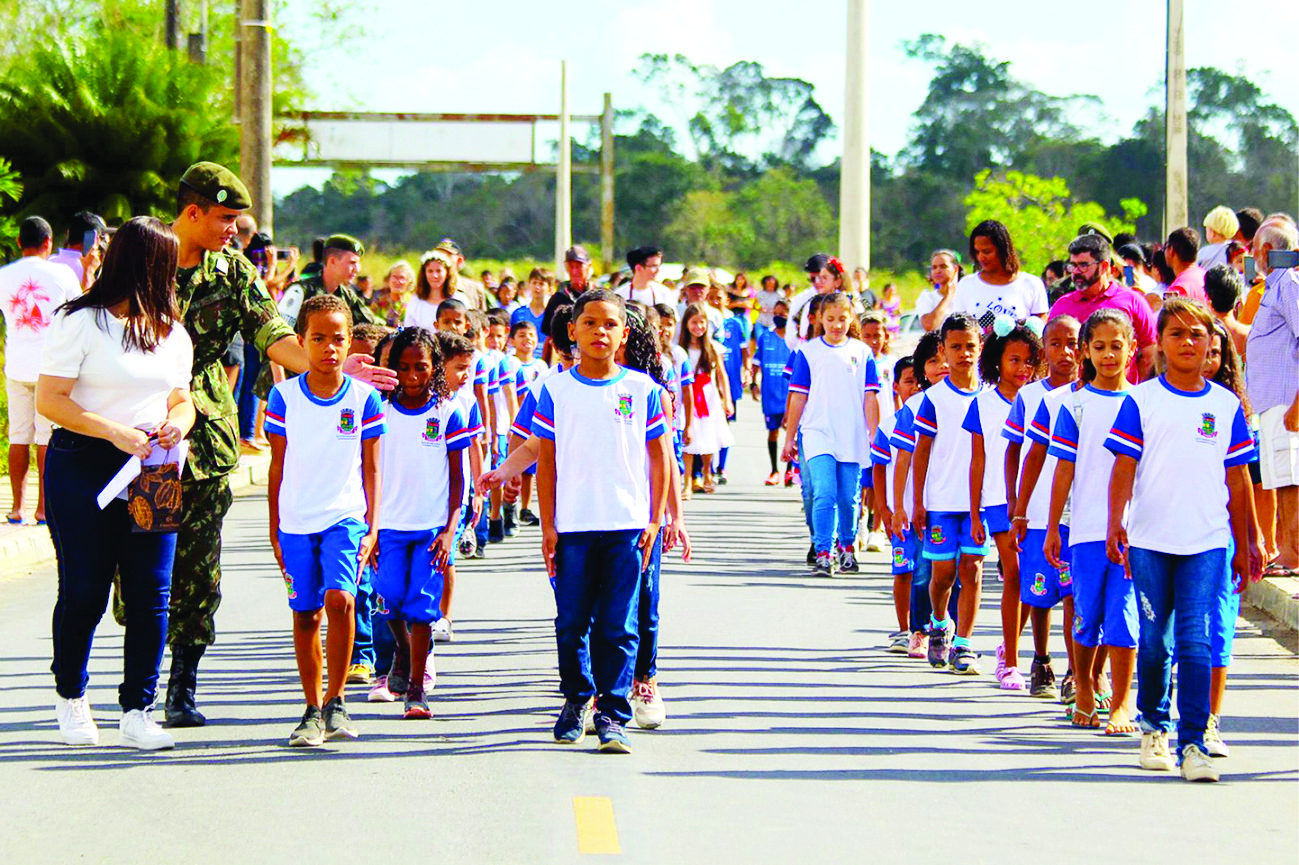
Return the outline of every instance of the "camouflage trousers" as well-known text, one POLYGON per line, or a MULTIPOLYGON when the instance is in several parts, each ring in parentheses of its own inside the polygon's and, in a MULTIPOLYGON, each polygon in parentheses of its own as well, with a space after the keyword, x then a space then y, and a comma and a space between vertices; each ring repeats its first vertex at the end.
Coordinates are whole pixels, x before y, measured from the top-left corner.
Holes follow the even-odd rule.
POLYGON ((168 644, 174 646, 209 645, 215 642, 216 636, 214 617, 221 600, 220 579, 221 532, 223 520, 233 501, 228 476, 218 478, 184 481, 182 488, 182 526, 178 535, 170 598, 168 644))

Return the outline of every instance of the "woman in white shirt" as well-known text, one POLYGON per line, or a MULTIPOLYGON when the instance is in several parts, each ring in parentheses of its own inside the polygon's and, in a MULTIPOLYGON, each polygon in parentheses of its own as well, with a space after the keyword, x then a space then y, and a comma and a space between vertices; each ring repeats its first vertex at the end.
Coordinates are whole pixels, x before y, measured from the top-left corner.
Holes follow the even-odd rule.
POLYGON ((196 418, 189 391, 193 351, 175 296, 175 277, 179 245, 172 228, 154 217, 137 217, 122 225, 107 248, 101 274, 87 293, 60 308, 47 332, 37 390, 38 409, 56 425, 49 447, 46 466, 47 518, 58 561, 58 595, 53 618, 53 668, 58 696, 56 713, 61 736, 67 744, 97 744, 98 734, 85 693, 88 661, 95 629, 108 603, 114 573, 118 573, 126 616, 123 681, 119 688, 121 745, 151 750, 173 747, 173 739, 151 719, 168 620, 168 605, 177 534, 137 530, 125 498, 110 499, 102 509, 96 499, 129 460, 178 447, 196 418))
POLYGON ((402 327, 413 326, 422 327, 432 332, 436 332, 437 309, 443 300, 454 298, 463 301, 468 308, 474 308, 475 304, 457 288, 458 275, 455 263, 449 253, 437 248, 422 257, 417 277, 415 295, 408 301, 402 323, 402 327))
POLYGON ((1034 315, 1045 319, 1049 309, 1046 287, 1040 278, 1022 271, 1019 258, 1007 228, 996 220, 985 220, 977 225, 970 234, 970 256, 978 264, 978 271, 961 279, 956 288, 951 311, 971 314, 986 330, 997 315, 1006 314, 1020 322, 1034 315))

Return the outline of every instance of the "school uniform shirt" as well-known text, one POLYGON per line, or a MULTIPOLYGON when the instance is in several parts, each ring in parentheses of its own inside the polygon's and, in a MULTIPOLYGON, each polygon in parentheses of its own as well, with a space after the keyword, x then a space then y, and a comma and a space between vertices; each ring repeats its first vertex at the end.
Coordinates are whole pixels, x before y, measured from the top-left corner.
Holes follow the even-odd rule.
POLYGON ((684 432, 686 420, 683 402, 685 388, 693 384, 694 377, 688 351, 675 342, 672 346, 672 363, 676 373, 672 382, 676 405, 678 410, 673 413, 673 429, 677 432, 684 432))
POLYGON ((515 370, 513 382, 516 389, 516 394, 521 401, 524 389, 534 381, 546 375, 549 371, 549 367, 542 361, 535 358, 522 362, 515 356, 514 360, 517 365, 515 370))
POLYGON ((386 429, 381 449, 383 483, 378 524, 380 529, 408 531, 424 531, 444 528, 447 524, 450 480, 448 454, 467 449, 471 438, 469 429, 455 399, 435 397, 420 408, 406 408, 395 400, 389 402, 385 418, 386 429))
POLYGON ((555 443, 555 528, 559 533, 643 529, 650 519, 650 491, 647 443, 666 433, 659 386, 646 374, 621 367, 612 379, 595 380, 584 377, 574 368, 565 374, 550 377, 543 384, 533 419, 533 433, 555 443))
POLYGON ((525 439, 531 438, 533 419, 538 398, 545 379, 552 375, 560 374, 565 370, 557 364, 553 369, 547 369, 545 374, 534 379, 526 388, 520 401, 519 409, 511 426, 510 433, 525 439))
MULTIPOLYGON (((1031 448, 1023 444, 1027 437, 1026 433, 1050 388, 1047 379, 1040 379, 1023 386, 1017 394, 1001 432, 1002 436, 1010 443, 1022 444, 1017 478, 1022 478, 1024 466, 1031 448)), ((1049 481, 1044 494, 1042 479, 1047 477, 1048 466, 1044 464, 1039 480, 1030 499, 1025 512, 1030 528, 1046 528, 1049 514, 1049 481)), ((1037 440, 1049 444, 1049 421, 1046 430, 1037 440)), ((1048 453, 1047 461, 1053 476, 1055 461, 1048 453)))
POLYGON ((785 414, 788 390, 788 379, 784 373, 785 366, 790 361, 792 353, 782 337, 773 330, 759 326, 755 334, 755 354, 753 360, 761 369, 761 397, 763 414, 770 416, 785 414))
POLYGON ((893 430, 888 441, 895 452, 900 450, 913 453, 916 445, 915 414, 924 399, 925 392, 921 391, 911 396, 895 414, 893 430))
POLYGON ((983 436, 985 464, 981 496, 981 507, 993 507, 1007 504, 1007 493, 1005 485, 1005 455, 1007 440, 1000 435, 1013 404, 995 386, 981 391, 971 403, 961 427, 968 432, 983 436))
POLYGON ((280 530, 289 534, 316 534, 348 518, 365 521, 367 502, 362 482, 362 442, 380 436, 385 430, 383 402, 375 388, 346 375, 337 394, 325 400, 310 393, 306 374, 276 384, 269 394, 265 418, 266 433, 283 436, 286 440, 279 500, 280 530))
POLYGON ((1058 409, 1052 429, 1048 456, 1075 464, 1070 501, 1070 544, 1076 544, 1107 540, 1109 487, 1115 455, 1106 446, 1106 441, 1128 391, 1105 391, 1088 384, 1073 393, 1058 409))
MULTIPOLYGON (((886 502, 891 509, 894 502, 895 481, 893 467, 893 461, 896 450, 891 442, 898 419, 896 415, 882 421, 873 440, 871 450, 871 464, 885 467, 886 488, 885 486, 886 502)), ((908 505, 912 501, 913 487, 910 473, 908 473, 902 501, 908 505)))
POLYGON ((799 427, 802 435, 800 449, 803 462, 820 455, 833 455, 836 461, 864 465, 870 462, 870 440, 863 406, 866 395, 878 393, 880 386, 873 353, 863 342, 850 338, 838 345, 831 345, 822 337, 803 344, 793 358, 789 390, 807 396, 799 427))
MULTIPOLYGON (((511 424, 511 418, 505 390, 505 385, 515 386, 516 375, 520 365, 517 359, 510 355, 498 352, 500 356, 497 362, 497 388, 493 396, 496 414, 495 431, 496 435, 507 435, 511 424)), ((516 399, 519 392, 516 387, 516 399)))
MULTIPOLYGON (((1043 397, 1025 431, 1025 435, 1031 442, 1043 445, 1048 451, 1028 506, 1028 529, 1046 529, 1049 524, 1050 498, 1058 458, 1049 453, 1053 420, 1064 405, 1071 405, 1075 387, 1071 384, 1048 391, 1043 397)), ((1061 519, 1061 525, 1072 526, 1071 497, 1066 503, 1061 519)))
POLYGON ((1135 386, 1124 399, 1104 445, 1115 454, 1133 457, 1137 462, 1133 495, 1128 515, 1128 538, 1130 546, 1175 555, 1190 555, 1228 547, 1231 536, 1224 469, 1247 464, 1256 451, 1240 402, 1233 393, 1209 381, 1195 393, 1177 390, 1162 376, 1135 386))
MULTIPOLYGON (((731 315, 725 320, 722 330, 722 342, 726 350, 724 364, 730 383, 734 386, 738 386, 742 378, 743 350, 750 340, 750 323, 746 315, 731 315)), ((736 395, 732 393, 732 398, 738 400, 736 395)))
POLYGON ((925 510, 935 513, 968 513, 970 509, 969 482, 969 467, 971 455, 971 438, 962 426, 970 405, 978 394, 978 390, 964 391, 946 378, 925 391, 924 396, 915 412, 914 433, 933 438, 923 493, 925 510))

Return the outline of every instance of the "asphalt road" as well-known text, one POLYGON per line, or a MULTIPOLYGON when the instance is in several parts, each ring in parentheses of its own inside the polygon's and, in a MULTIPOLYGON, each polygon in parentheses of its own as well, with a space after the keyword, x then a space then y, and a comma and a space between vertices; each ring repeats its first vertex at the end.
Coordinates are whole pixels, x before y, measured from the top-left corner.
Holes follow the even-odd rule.
MULTIPOLYGON (((458 863, 570 862, 605 852, 633 862, 1093 862, 1124 858, 1147 862, 1235 861, 1295 862, 1299 853, 1299 662, 1257 625, 1242 619, 1222 729, 1233 750, 1220 785, 1195 785, 1137 769, 1137 739, 1113 739, 1068 728, 1062 706, 998 691, 990 677, 959 678, 881 650, 894 619, 884 555, 871 556, 862 576, 833 580, 812 578, 801 564, 807 544, 796 490, 763 489, 767 455, 756 410, 744 403, 729 485, 689 505, 698 558, 665 566, 660 674, 669 720, 659 731, 632 731, 634 754, 620 757, 553 745, 549 730, 558 707, 550 588, 539 565, 536 529, 490 549, 491 558, 462 568, 457 595, 457 643, 440 647, 433 722, 402 721, 399 705, 367 705, 358 685, 351 706, 362 738, 317 749, 290 749, 284 744, 301 711, 284 591, 264 537, 265 501, 259 490, 237 502, 226 524, 225 600, 218 618, 220 638, 200 669, 200 704, 212 722, 203 729, 178 731, 175 751, 147 754, 118 748, 116 689, 123 633, 107 616, 95 648, 90 692, 105 744, 89 750, 61 746, 54 725, 49 629, 55 582, 52 570, 0 579, 0 859, 4 863, 177 861, 195 863, 319 861, 390 862, 399 857, 458 863)), ((1000 631, 991 591, 973 641, 989 669, 1000 631)), ((1063 646, 1054 639, 1057 671, 1063 673, 1063 646)))

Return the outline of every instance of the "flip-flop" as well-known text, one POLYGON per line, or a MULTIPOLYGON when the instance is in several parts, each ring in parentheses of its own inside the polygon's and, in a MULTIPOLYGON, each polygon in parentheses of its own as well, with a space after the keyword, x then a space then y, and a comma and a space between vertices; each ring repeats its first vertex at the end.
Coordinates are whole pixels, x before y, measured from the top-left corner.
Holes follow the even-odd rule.
POLYGON ((1100 727, 1099 716, 1099 711, 1094 709, 1091 713, 1080 711, 1075 707, 1070 710, 1070 723, 1072 727, 1083 729, 1097 729, 1100 727), (1073 715, 1079 715, 1088 720, 1082 723, 1080 723, 1074 719, 1073 715))
POLYGON ((1284 566, 1274 562, 1266 566, 1263 572, 1264 578, 1274 578, 1299 577, 1299 571, 1284 566))
POLYGON ((1119 730, 1111 720, 1106 726, 1104 733, 1105 736, 1122 737, 1130 737, 1137 732, 1136 725, 1130 722, 1126 725, 1132 729, 1124 730, 1119 730))
POLYGON ((21 525, 24 523, 24 519, 20 517, 7 516, 6 519, 8 524, 13 525, 21 525))

